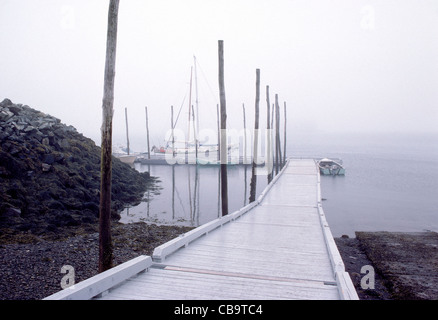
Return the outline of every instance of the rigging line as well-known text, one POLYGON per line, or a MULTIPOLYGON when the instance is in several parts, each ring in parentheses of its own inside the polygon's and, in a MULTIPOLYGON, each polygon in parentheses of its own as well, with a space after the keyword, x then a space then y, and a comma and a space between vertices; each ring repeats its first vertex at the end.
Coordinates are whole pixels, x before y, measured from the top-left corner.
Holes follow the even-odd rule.
POLYGON ((179 118, 182 108, 185 102, 185 100, 187 96, 187 91, 186 93, 181 104, 177 117, 173 126, 175 127, 173 128, 175 128, 179 118))
MULTIPOLYGON (((182 107, 184 106, 185 100, 187 96, 187 91, 186 93, 181 104, 179 111, 174 124, 173 123, 173 128, 175 128, 178 121, 179 117, 181 113, 182 107)), ((172 137, 170 136, 168 140, 166 141, 166 145, 167 145, 172 137)))
POLYGON ((175 191, 176 193, 181 206, 184 216, 186 216, 186 213, 183 202, 177 187, 175 185, 175 191))
POLYGON ((201 73, 209 89, 211 94, 214 99, 215 102, 218 103, 217 96, 214 92, 210 85, 204 72, 202 68, 199 63, 198 59, 196 57, 196 64, 199 68, 201 71, 201 73))

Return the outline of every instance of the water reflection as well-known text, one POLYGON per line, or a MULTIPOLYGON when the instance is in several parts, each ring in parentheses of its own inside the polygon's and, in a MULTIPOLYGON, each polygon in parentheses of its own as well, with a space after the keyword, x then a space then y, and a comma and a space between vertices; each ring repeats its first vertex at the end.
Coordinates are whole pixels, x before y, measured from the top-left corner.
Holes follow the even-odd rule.
MULTIPOLYGON (((136 207, 126 208, 121 214, 121 223, 143 222, 167 225, 199 226, 217 218, 221 215, 220 186, 220 166, 190 165, 144 165, 136 163, 135 168, 141 172, 149 171, 151 176, 156 178, 156 187, 145 192, 145 201, 136 207)), ((249 203, 249 194, 251 175, 251 165, 233 165, 228 167, 228 204, 230 214, 249 203)), ((257 197, 267 185, 267 176, 258 176, 256 190, 257 197)))

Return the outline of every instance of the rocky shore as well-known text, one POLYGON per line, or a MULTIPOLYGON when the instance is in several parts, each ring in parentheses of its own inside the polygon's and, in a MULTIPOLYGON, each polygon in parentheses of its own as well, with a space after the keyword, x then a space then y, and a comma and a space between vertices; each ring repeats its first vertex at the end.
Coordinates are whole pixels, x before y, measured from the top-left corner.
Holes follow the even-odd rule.
MULTIPOLYGON (((77 132, 74 127, 61 123, 61 120, 21 104, 15 104, 5 98, 0 104, 0 237, 15 237, 18 232, 29 232, 35 236, 43 234, 57 234, 59 228, 70 227, 96 223, 99 209, 101 149, 90 139, 77 132)), ((147 173, 140 173, 113 157, 112 192, 112 202, 113 218, 117 221, 119 211, 126 205, 139 203, 148 187, 152 187, 154 183, 147 173)))
POLYGON ((367 300, 438 300, 438 233, 434 232, 356 232, 356 238, 343 237, 335 239, 337 245, 344 262, 347 271, 350 275, 358 293, 360 299, 367 300), (362 289, 361 280, 366 274, 361 272, 361 268, 366 265, 372 266, 375 274, 375 289, 362 289))

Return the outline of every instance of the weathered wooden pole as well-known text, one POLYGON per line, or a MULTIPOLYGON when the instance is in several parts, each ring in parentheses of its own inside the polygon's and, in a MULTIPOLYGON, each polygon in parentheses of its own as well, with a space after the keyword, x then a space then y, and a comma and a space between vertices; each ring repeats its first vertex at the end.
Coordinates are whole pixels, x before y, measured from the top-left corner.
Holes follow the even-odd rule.
POLYGON ((255 201, 256 195, 256 188, 257 180, 256 169, 258 154, 258 142, 259 120, 259 111, 260 89, 260 69, 256 69, 256 87, 255 110, 255 114, 254 137, 253 157, 252 166, 252 173, 250 187, 250 194, 249 203, 255 201))
POLYGON ((227 118, 226 107, 225 88, 224 81, 224 49, 223 40, 219 40, 218 43, 219 69, 219 80, 220 100, 221 122, 220 154, 221 172, 221 194, 222 212, 222 216, 228 215, 228 194, 227 171, 227 143, 226 122, 227 118))
POLYGON ((273 154, 271 148, 272 150, 272 138, 270 121, 270 102, 269 91, 269 87, 267 84, 266 89, 267 113, 267 129, 266 154, 265 167, 269 170, 270 167, 271 169, 268 173, 268 182, 269 184, 272 180, 272 169, 273 167, 271 163, 273 154), (272 167, 271 167, 267 164, 269 163, 272 167))
POLYGON ((217 104, 217 139, 218 143, 217 158, 218 162, 220 162, 220 153, 221 155, 220 148, 220 113, 219 104, 217 104))
POLYGON ((127 147, 127 152, 128 156, 130 154, 129 137, 128 121, 127 108, 125 108, 125 115, 126 127, 126 131, 127 147))
MULTIPOLYGON (((273 102, 272 107, 271 118, 271 122, 270 126, 273 131, 274 128, 274 121, 273 123, 274 119, 275 105, 273 102)), ((274 135, 272 135, 272 138, 274 138, 274 135)))
MULTIPOLYGON (((175 215, 175 165, 172 165, 172 219, 174 219, 175 215)), ((174 115, 173 104, 171 107, 171 126, 172 146, 172 159, 175 155, 174 144, 174 115)))
POLYGON ((148 159, 150 159, 150 144, 149 133, 148 116, 148 111, 147 107, 145 107, 146 121, 147 140, 147 147, 148 159))
POLYGON ((175 147, 174 130, 174 125, 175 127, 174 120, 174 113, 173 104, 171 107, 171 126, 172 144, 172 158, 175 157, 175 147))
POLYGON ((286 130, 287 120, 286 115, 287 117, 286 110, 286 101, 284 101, 284 137, 283 158, 283 166, 285 165, 286 161, 286 130))
POLYGON ((282 167, 282 149, 281 145, 280 126, 280 120, 281 118, 280 107, 278 103, 278 98, 276 102, 277 104, 277 119, 276 117, 277 125, 276 129, 277 131, 278 148, 278 152, 280 171, 282 167))
POLYGON ((104 82, 104 90, 102 110, 102 122, 101 133, 102 137, 101 146, 101 173, 100 196, 99 219, 99 273, 112 268, 113 250, 111 236, 111 189, 112 167, 112 124, 114 96, 115 71, 116 57, 118 16, 119 0, 110 0, 108 16, 107 43, 104 82))
POLYGON ((276 127, 276 132, 275 136, 276 146, 276 174, 278 174, 279 170, 279 166, 281 166, 281 152, 280 147, 281 149, 280 143, 280 139, 279 134, 280 136, 279 125, 280 124, 279 117, 279 109, 278 98, 278 94, 276 94, 275 97, 275 107, 276 127))
POLYGON ((244 134, 244 144, 243 142, 244 147, 244 151, 242 164, 246 164, 247 162, 247 142, 246 125, 246 119, 245 108, 244 104, 242 104, 243 112, 243 116, 244 134))
POLYGON ((274 124, 275 108, 275 103, 272 103, 271 116, 271 121, 270 125, 271 129, 271 141, 272 157, 273 165, 272 172, 272 176, 274 176, 275 167, 276 153, 276 145, 274 129, 275 127, 274 128, 275 122, 274 124))

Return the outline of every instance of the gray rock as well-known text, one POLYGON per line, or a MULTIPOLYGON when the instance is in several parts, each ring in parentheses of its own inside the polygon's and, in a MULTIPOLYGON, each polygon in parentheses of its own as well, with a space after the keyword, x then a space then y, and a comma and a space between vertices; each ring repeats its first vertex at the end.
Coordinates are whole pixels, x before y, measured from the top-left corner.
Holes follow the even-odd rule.
POLYGON ((4 99, 0 104, 0 107, 7 107, 13 104, 10 99, 6 99, 8 98, 4 99))
POLYGON ((12 104, 8 106, 9 112, 10 110, 13 114, 14 112, 14 115, 17 115, 21 113, 22 109, 15 105, 12 104))
POLYGON ((14 113, 13 113, 6 109, 2 109, 4 110, 0 111, 0 121, 4 121, 5 122, 7 121, 14 116, 14 113))

